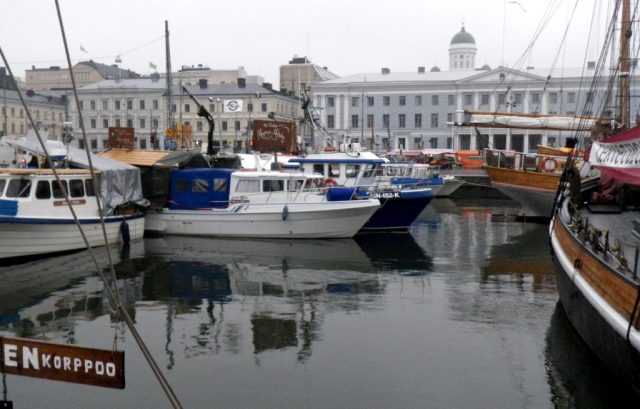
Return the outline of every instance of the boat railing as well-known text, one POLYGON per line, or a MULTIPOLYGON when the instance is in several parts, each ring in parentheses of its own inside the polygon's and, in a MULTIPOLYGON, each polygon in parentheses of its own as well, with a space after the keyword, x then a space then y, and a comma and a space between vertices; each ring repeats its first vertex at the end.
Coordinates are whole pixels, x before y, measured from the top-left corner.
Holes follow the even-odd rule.
POLYGON ((562 156, 543 154, 510 151, 504 150, 484 149, 484 159, 486 166, 528 172, 542 172, 551 174, 556 173, 561 173, 567 160, 567 156, 562 156))

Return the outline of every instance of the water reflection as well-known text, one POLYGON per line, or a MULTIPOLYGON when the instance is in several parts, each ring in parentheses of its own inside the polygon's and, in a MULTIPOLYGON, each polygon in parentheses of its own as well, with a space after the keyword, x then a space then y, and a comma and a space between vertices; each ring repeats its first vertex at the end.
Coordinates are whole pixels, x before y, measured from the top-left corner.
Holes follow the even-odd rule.
MULTIPOLYGON (((103 303, 103 283, 98 277, 96 269, 88 250, 37 260, 16 265, 0 267, 0 279, 2 283, 0 290, 0 329, 8 331, 15 336, 24 337, 38 336, 48 338, 64 337, 69 343, 74 343, 74 328, 76 319, 94 319, 109 312, 108 306, 103 303)), ((144 252, 144 241, 138 240, 125 247, 115 245, 110 247, 111 257, 115 264, 117 273, 124 271, 129 257, 140 257, 144 252)), ((128 309, 133 312, 136 298, 135 290, 136 286, 124 280, 118 280, 118 289, 128 309)), ((93 249, 96 260, 103 269, 108 269, 108 255, 105 246, 93 249)))
POLYGON ((602 409, 629 407, 637 407, 631 402, 640 402, 640 396, 630 389, 622 385, 621 381, 614 377, 583 341, 571 325, 565 315, 562 305, 558 302, 552 316, 551 321, 546 333, 545 344, 545 364, 548 382, 556 408, 579 408, 602 409))

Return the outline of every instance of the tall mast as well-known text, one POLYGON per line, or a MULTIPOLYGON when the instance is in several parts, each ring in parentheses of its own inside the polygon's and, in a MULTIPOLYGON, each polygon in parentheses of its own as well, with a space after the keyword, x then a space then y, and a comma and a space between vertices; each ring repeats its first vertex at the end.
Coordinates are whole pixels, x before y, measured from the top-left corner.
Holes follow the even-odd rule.
POLYGON ((165 20, 165 31, 166 53, 166 75, 167 97, 167 128, 172 128, 174 124, 173 112, 172 107, 172 75, 170 55, 169 34, 168 24, 168 20, 165 20))
POLYGON ((620 58, 620 81, 619 86, 620 104, 620 120, 623 128, 629 128, 629 86, 630 64, 629 56, 630 54, 630 43, 632 32, 631 32, 630 9, 630 0, 622 0, 622 7, 621 29, 620 58))

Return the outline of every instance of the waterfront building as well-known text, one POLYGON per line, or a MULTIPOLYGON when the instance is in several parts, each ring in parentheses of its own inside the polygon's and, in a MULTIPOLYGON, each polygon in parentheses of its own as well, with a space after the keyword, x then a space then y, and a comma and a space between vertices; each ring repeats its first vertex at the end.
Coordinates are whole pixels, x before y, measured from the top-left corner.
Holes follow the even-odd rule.
MULTIPOLYGON (((200 80, 206 80, 208 84, 236 84, 239 78, 244 78, 246 84, 252 84, 259 85, 265 82, 263 77, 256 75, 249 75, 243 66, 240 66, 236 69, 212 69, 202 64, 194 66, 183 65, 180 70, 172 74, 172 84, 195 85, 199 84, 200 80)), ((166 73, 160 73, 160 78, 165 78, 166 73)))
MULTIPOLYGON (((120 80, 136 78, 140 77, 140 75, 130 70, 120 68, 117 64, 107 65, 90 60, 79 62, 73 66, 76 84, 78 88, 101 81, 110 79, 115 80, 120 80)), ((26 88, 34 91, 53 90, 68 90, 72 89, 72 84, 68 68, 64 68, 57 66, 51 66, 47 68, 37 68, 32 65, 32 70, 25 70, 26 84, 26 88)))
MULTIPOLYGON (((42 131, 47 132, 49 138, 57 138, 61 136, 62 130, 62 126, 66 119, 66 97, 46 95, 30 91, 22 91, 23 97, 30 111, 37 128, 42 131)), ((8 89, 0 89, 0 136, 8 135, 21 136, 25 136, 31 127, 23 105, 16 91, 8 89)))
MULTIPOLYGON (((592 114, 585 106, 600 107, 603 103, 605 88, 584 91, 595 71, 595 63, 589 62, 587 67, 550 69, 529 67, 516 69, 500 66, 492 69, 486 64, 480 68, 475 67, 477 47, 475 39, 464 27, 452 37, 449 49, 449 70, 445 71, 436 66, 428 70, 419 66, 415 72, 393 72, 386 67, 377 73, 356 74, 311 85, 314 105, 319 108, 319 115, 332 137, 331 143, 355 142, 374 150, 441 148, 454 149, 479 149, 487 147, 520 151, 535 151, 538 144, 561 146, 570 132, 553 131, 458 127, 453 124, 460 121, 458 113, 464 110, 499 112, 553 114, 561 115, 592 114)), ((632 75, 632 95, 638 94, 640 86, 637 75, 632 75)), ((637 105, 630 115, 637 119, 637 105)), ((320 146, 329 142, 317 139, 316 144, 320 146)))
MULTIPOLYGON (((88 142, 92 151, 99 151, 108 147, 108 127, 127 127, 135 129, 135 148, 147 149, 171 147, 165 143, 168 126, 167 112, 166 81, 157 74, 150 77, 122 80, 106 80, 80 88, 78 91, 88 142)), ((246 147, 251 134, 253 119, 267 119, 270 112, 298 118, 302 115, 299 102, 295 99, 273 90, 271 84, 247 84, 243 78, 238 78, 231 84, 209 84, 206 79, 200 79, 196 85, 183 85, 213 116, 215 126, 214 145, 216 150, 227 147, 239 150, 246 147), (224 104, 235 100, 237 108, 233 110, 225 109, 224 104)), ((199 117, 197 106, 180 85, 174 85, 172 105, 173 119, 181 129, 188 129, 191 135, 192 147, 203 146, 207 141, 208 124, 205 118, 199 117)), ((77 135, 80 129, 79 119, 75 103, 69 103, 69 114, 77 135)), ((84 147, 80 137, 71 143, 80 148, 84 147)))

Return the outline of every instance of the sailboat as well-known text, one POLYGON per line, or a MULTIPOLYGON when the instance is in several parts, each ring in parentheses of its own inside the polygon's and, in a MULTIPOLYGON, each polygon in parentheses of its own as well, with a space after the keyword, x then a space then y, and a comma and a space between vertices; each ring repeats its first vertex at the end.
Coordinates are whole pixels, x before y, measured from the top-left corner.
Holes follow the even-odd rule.
MULTIPOLYGON (((594 177, 590 168, 586 167, 574 148, 552 148, 540 145, 535 153, 517 152, 507 150, 487 149, 483 150, 486 171, 491 181, 491 185, 512 199, 521 204, 521 215, 528 217, 550 217, 556 192, 559 185, 561 176, 567 166, 568 155, 572 154, 571 166, 578 168, 583 179, 594 177)), ((595 118, 541 114, 523 114, 480 112, 465 111, 463 120, 458 124, 462 126, 520 129, 571 131, 586 131, 592 129, 597 123, 595 118)))
MULTIPOLYGON (((601 360, 634 389, 640 392, 640 281, 638 274, 640 239, 640 155, 640 127, 630 128, 628 111, 629 92, 629 36, 622 35, 617 71, 621 78, 618 87, 620 113, 615 125, 609 129, 591 131, 593 142, 587 154, 588 163, 602 173, 596 183, 585 183, 570 169, 563 174, 558 193, 558 205, 549 228, 558 292, 567 317, 582 338, 601 360)), ((622 0, 621 34, 630 33, 630 0, 622 0)), ((617 7, 610 28, 611 34, 619 12, 617 7)))

